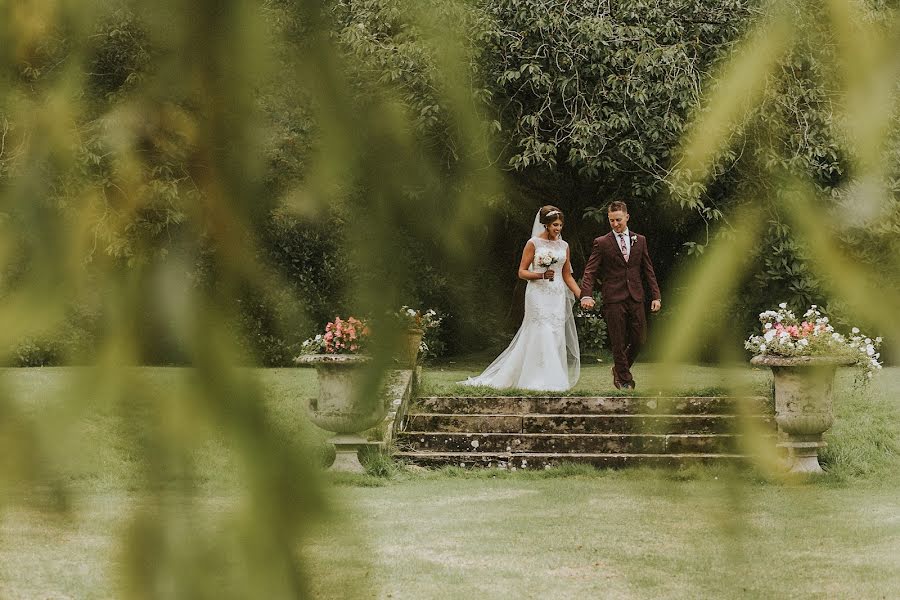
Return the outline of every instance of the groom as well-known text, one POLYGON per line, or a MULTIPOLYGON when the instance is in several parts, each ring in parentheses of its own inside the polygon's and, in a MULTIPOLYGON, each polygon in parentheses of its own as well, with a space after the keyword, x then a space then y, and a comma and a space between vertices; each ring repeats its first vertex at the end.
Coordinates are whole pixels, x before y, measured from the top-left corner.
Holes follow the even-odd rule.
POLYGON ((592 295, 595 279, 599 279, 602 299, 602 313, 606 323, 614 360, 613 373, 613 383, 617 389, 634 389, 635 385, 630 368, 646 338, 646 325, 644 284, 648 285, 651 296, 651 312, 659 311, 661 307, 661 298, 645 237, 630 231, 627 225, 629 218, 627 207, 623 201, 613 201, 608 208, 608 218, 612 231, 594 240, 591 254, 584 271, 581 287, 581 306, 585 309, 592 309, 595 304, 592 295))

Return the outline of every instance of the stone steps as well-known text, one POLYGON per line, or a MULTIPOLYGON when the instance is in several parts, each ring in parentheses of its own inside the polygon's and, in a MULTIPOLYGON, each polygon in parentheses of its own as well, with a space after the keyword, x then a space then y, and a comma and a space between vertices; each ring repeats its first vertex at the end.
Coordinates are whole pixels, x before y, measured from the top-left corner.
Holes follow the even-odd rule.
POLYGON ((431 396, 417 398, 410 408, 410 413, 464 414, 504 414, 508 415, 541 414, 700 414, 704 415, 719 414, 772 414, 773 409, 768 399, 756 396, 746 397, 625 397, 464 397, 431 396))
POLYGON ((747 455, 718 453, 704 454, 636 454, 614 453, 512 453, 416 452, 397 452, 394 456, 400 460, 421 466, 432 467, 456 466, 466 468, 477 467, 515 469, 544 469, 568 463, 588 464, 600 468, 620 468, 642 466, 674 468, 700 464, 744 464, 748 459, 747 455))
MULTIPOLYGON (((693 453, 713 453, 718 452, 733 453, 739 451, 744 440, 742 435, 730 434, 609 434, 492 433, 402 432, 396 439, 397 446, 401 451, 414 452, 510 453, 586 453, 674 454, 693 453)), ((769 435, 770 440, 774 443, 774 435, 769 435)))
POLYGON ((397 459, 424 466, 453 465, 467 467, 542 468, 568 462, 577 462, 603 467, 646 465, 670 467, 691 464, 744 462, 752 452, 749 448, 760 443, 774 446, 776 429, 771 402, 763 397, 489 397, 419 397, 412 402, 395 438, 397 459))
POLYGON ((618 415, 574 414, 478 415, 419 413, 407 415, 406 431, 427 431, 489 433, 644 433, 703 434, 735 432, 746 426, 754 426, 762 428, 774 427, 774 418, 766 415, 650 415, 636 414, 618 415))

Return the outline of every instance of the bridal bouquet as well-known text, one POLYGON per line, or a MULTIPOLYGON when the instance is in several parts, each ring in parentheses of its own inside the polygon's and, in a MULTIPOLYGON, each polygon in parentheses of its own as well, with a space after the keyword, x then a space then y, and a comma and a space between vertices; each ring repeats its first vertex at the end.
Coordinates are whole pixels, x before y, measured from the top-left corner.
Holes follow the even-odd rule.
POLYGON ((347 354, 358 353, 364 350, 368 341, 369 329, 365 322, 352 317, 345 320, 335 316, 335 320, 326 325, 324 334, 319 334, 304 341, 301 345, 301 354, 347 354))
POLYGON ((552 251, 545 250, 541 252, 536 254, 535 259, 535 264, 540 267, 548 268, 558 261, 558 259, 552 251))
POLYGON ((788 357, 819 356, 833 356, 844 357, 855 360, 857 365, 866 369, 866 377, 871 378, 874 372, 882 368, 878 349, 882 341, 881 337, 872 339, 861 334, 859 328, 853 327, 850 334, 846 336, 835 331, 827 316, 823 316, 816 305, 812 305, 800 320, 789 310, 786 303, 781 303, 777 311, 769 310, 760 314, 759 319, 762 325, 762 330, 760 334, 750 336, 745 343, 745 348, 760 355, 770 355, 788 357))

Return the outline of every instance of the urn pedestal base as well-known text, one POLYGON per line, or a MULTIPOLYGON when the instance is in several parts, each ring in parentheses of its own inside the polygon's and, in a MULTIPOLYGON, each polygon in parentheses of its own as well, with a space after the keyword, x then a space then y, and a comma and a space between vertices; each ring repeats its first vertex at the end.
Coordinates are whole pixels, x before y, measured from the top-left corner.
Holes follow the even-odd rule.
POLYGON ((354 434, 338 434, 329 439, 335 450, 335 460, 327 469, 331 471, 340 472, 365 473, 365 469, 359 459, 359 452, 367 448, 376 448, 382 445, 378 442, 370 442, 360 435, 354 434))
POLYGON ((778 447, 787 449, 788 454, 785 462, 785 467, 788 473, 800 475, 814 475, 825 474, 818 461, 818 454, 821 449, 826 447, 827 443, 823 441, 813 442, 805 442, 790 441, 777 444, 778 447))

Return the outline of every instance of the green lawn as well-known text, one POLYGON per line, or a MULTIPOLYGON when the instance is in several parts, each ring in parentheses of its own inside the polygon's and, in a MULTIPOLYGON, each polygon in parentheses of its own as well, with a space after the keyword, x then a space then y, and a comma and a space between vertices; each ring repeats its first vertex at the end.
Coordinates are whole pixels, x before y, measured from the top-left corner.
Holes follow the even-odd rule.
POLYGON ((714 474, 692 481, 677 481, 653 473, 613 474, 561 478, 434 479, 370 489, 346 488, 340 492, 345 521, 323 526, 304 553, 314 565, 316 591, 329 598, 342 582, 360 582, 346 597, 413 598, 734 598, 891 598, 900 590, 900 510, 897 485, 833 488, 766 485, 714 474))
MULTIPOLYGON (((824 458, 830 473, 815 484, 800 485, 753 473, 706 469, 666 472, 646 470, 607 472, 571 467, 542 472, 407 471, 380 463, 382 475, 326 477, 322 483, 329 510, 315 521, 299 548, 314 598, 577 598, 588 597, 637 598, 891 598, 900 588, 900 370, 889 368, 863 392, 853 389, 851 372, 839 372, 836 387, 837 420, 824 458)), ((38 491, 6 504, 0 525, 0 598, 122 598, 120 559, 129 539, 122 536, 132 512, 146 510, 156 497, 142 490, 143 479, 135 470, 140 434, 133 422, 105 405, 99 397, 70 428, 77 433, 52 445, 57 451, 53 458, 74 500, 68 518, 41 508, 38 491)), ((242 479, 223 442, 212 439, 197 451, 198 488, 184 512, 196 520, 192 527, 224 522, 240 511, 242 479)), ((299 414, 297 398, 316 393, 312 370, 259 370, 272 420, 316 448, 322 437, 299 414)), ((79 371, 74 369, 6 370, 3 381, 24 412, 37 420, 61 403, 79 371)), ((766 391, 771 381, 765 371, 725 372, 716 368, 693 366, 679 370, 677 390, 729 388, 737 381, 757 391, 766 391)), ((457 380, 477 370, 477 365, 447 365, 426 370, 425 387, 438 394, 453 391, 457 380)), ((183 369, 142 369, 138 375, 149 390, 172 386, 187 374, 183 369)), ((608 393, 607 366, 587 366, 578 393, 608 393)), ((638 365, 635 378, 651 393, 652 365, 638 365)))

